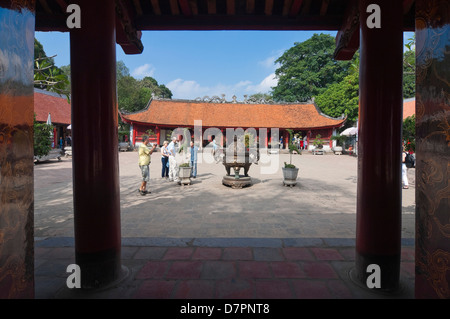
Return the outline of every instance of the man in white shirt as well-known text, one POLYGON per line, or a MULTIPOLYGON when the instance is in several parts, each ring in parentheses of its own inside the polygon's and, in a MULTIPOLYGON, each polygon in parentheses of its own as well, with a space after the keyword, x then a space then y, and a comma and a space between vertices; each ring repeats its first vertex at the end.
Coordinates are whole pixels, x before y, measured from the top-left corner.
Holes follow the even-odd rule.
POLYGON ((177 137, 172 137, 172 139, 171 144, 170 142, 168 146, 169 156, 169 181, 179 182, 178 173, 178 165, 175 158, 176 152, 177 149, 176 144, 178 140, 177 137))

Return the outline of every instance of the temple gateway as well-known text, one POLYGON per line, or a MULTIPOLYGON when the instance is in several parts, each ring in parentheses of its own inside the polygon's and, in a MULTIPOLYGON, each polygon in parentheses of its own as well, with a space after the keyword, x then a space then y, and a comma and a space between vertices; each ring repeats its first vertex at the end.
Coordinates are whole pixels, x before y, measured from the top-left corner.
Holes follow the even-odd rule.
POLYGON ((288 148, 289 134, 287 130, 291 129, 300 135, 304 145, 309 149, 313 148, 313 142, 317 137, 322 140, 325 152, 333 147, 332 135, 336 135, 339 128, 344 125, 346 118, 332 118, 322 113, 313 101, 305 103, 287 103, 279 104, 272 101, 258 100, 250 100, 246 99, 242 102, 238 102, 234 96, 232 102, 227 102, 222 94, 222 98, 215 97, 192 100, 158 99, 154 98, 150 100, 145 109, 132 113, 119 112, 123 121, 130 124, 130 141, 132 145, 138 145, 141 141, 141 137, 150 133, 151 141, 161 146, 164 140, 170 140, 173 130, 177 128, 188 128, 192 136, 194 136, 194 126, 201 125, 201 134, 203 141, 203 146, 209 142, 215 134, 209 129, 214 128, 220 129, 221 136, 219 142, 226 146, 226 128, 247 130, 253 128, 257 132, 260 146, 267 147, 274 142, 281 143, 283 148, 288 148), (280 129, 276 141, 272 141, 271 129, 280 129), (259 135, 261 131, 267 129, 267 134, 259 135))

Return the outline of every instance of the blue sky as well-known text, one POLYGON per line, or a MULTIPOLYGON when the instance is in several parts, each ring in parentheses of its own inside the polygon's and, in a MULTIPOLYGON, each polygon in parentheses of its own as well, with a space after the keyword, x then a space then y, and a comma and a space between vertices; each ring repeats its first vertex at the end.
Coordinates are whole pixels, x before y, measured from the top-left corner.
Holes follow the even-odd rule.
MULTIPOLYGON (((277 84, 274 74, 276 67, 274 61, 297 42, 302 42, 308 39, 315 33, 326 33, 335 36, 337 32, 322 31, 148 31, 144 31, 141 39, 145 49, 141 55, 125 55, 120 46, 117 46, 116 53, 117 60, 122 60, 129 69, 132 76, 139 79, 145 76, 150 76, 156 79, 159 84, 164 84, 172 91, 174 99, 194 99, 198 97, 210 96, 225 94, 227 100, 231 102, 233 94, 237 96, 238 101, 244 100, 244 95, 249 95, 257 93, 268 93, 277 84)), ((69 34, 58 32, 36 32, 35 36, 43 44, 45 52, 49 56, 58 55, 54 58, 56 66, 61 66, 70 64, 69 34)), ((404 39, 408 39, 413 33, 406 33, 404 39)))

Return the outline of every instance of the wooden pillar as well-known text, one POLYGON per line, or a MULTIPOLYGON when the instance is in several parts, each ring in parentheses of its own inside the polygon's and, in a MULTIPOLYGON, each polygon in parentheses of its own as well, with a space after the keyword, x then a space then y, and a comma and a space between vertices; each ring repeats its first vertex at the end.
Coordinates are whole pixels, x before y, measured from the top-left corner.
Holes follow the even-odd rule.
POLYGON ((268 148, 269 138, 268 133, 269 135, 268 130, 266 127, 265 131, 266 129, 265 142, 264 140, 265 146, 265 148, 268 148))
POLYGON ((81 0, 79 4, 81 9, 81 28, 72 30, 70 36, 72 91, 73 158, 73 181, 75 241, 75 260, 81 269, 81 280, 82 288, 98 288, 116 281, 121 275, 121 242, 119 168, 117 147, 118 139, 118 108, 116 98, 116 70, 115 9, 113 1, 95 1, 81 0))
POLYGON ((333 138, 332 140, 333 132, 333 128, 331 128, 330 127, 328 136, 329 140, 329 146, 331 150, 333 147, 333 138))
POLYGON ((284 148, 288 149, 289 141, 290 136, 288 131, 286 129, 284 132, 284 148))
POLYGON ((450 71, 450 56, 449 52, 450 42, 450 3, 446 1, 416 0, 416 7, 416 183, 416 211, 415 274, 415 298, 435 298, 450 299, 450 188, 450 138, 449 133, 450 111, 449 105, 450 89, 449 85, 450 71))
POLYGON ((157 137, 157 141, 156 144, 159 145, 161 144, 160 139, 160 129, 157 125, 155 128, 155 129, 157 137))
MULTIPOLYGON (((35 19, 35 0, 23 1, 0 1, 0 8, 0 299, 30 299, 34 297, 34 206, 33 125, 34 106, 33 99, 33 47, 35 19)), ((6 318, 6 307, 2 307, 4 315, 6 318)))
POLYGON ((57 148, 58 144, 57 137, 57 133, 56 126, 54 126, 53 129, 53 142, 52 147, 53 149, 57 148))
POLYGON ((402 21, 402 2, 386 0, 365 0, 360 2, 360 95, 358 161, 357 208, 355 272, 357 281, 364 285, 372 271, 368 271, 368 265, 375 264, 380 267, 381 289, 388 291, 397 289, 399 281, 401 245, 401 145, 402 123, 402 64, 403 44, 402 21), (380 7, 381 28, 370 28, 367 24, 367 19, 371 13, 365 12, 370 4, 376 4, 380 7))

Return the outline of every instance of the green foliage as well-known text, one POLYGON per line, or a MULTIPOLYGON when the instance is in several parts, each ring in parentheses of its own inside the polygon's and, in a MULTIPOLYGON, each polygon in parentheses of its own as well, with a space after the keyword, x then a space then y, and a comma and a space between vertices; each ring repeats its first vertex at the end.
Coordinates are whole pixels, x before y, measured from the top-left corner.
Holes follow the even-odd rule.
POLYGON ((262 99, 268 101, 273 99, 272 95, 268 93, 257 93, 249 96, 249 99, 261 100, 262 99))
POLYGON ((333 140, 336 140, 337 144, 337 146, 343 146, 343 145, 348 138, 348 137, 344 135, 341 135, 337 134, 339 135, 334 135, 330 138, 333 140))
POLYGON ((130 76, 130 75, 128 67, 126 67, 125 63, 121 60, 116 62, 116 78, 118 82, 122 77, 130 76))
POLYGON ((295 168, 297 167, 293 164, 287 164, 285 161, 284 163, 284 167, 287 168, 295 168))
POLYGON ((135 112, 144 109, 152 97, 153 93, 156 97, 165 98, 172 98, 172 92, 164 85, 159 85, 157 81, 150 77, 145 77, 141 80, 137 80, 130 75, 122 61, 119 61, 118 76, 117 85, 118 103, 120 110, 131 112, 135 112))
POLYGON ((415 114, 411 116, 406 118, 403 122, 403 144, 405 145, 406 151, 410 151, 415 152, 415 144, 416 128, 415 130, 416 125, 416 121, 415 114))
POLYGON ((178 166, 180 167, 190 167, 190 164, 188 163, 183 163, 178 166))
POLYGON ((298 155, 299 153, 301 156, 301 152, 297 147, 297 146, 292 143, 293 136, 299 134, 295 134, 293 130, 291 129, 286 129, 289 135, 288 146, 289 151, 292 155, 293 151, 296 151, 298 155))
POLYGON ((155 135, 155 134, 152 129, 148 129, 147 131, 144 132, 149 136, 151 136, 155 135))
POLYGON ((51 135, 53 131, 53 125, 48 125, 44 123, 40 123, 36 121, 36 114, 34 114, 34 123, 33 127, 34 137, 34 156, 45 156, 50 152, 51 148, 51 135))
POLYGON ((293 144, 292 143, 292 139, 294 135, 294 131, 291 129, 286 129, 289 135, 288 146, 290 157, 290 163, 288 164, 287 165, 285 161, 285 168, 295 168, 295 165, 292 164, 292 155, 293 151, 296 151, 298 155, 299 153, 301 156, 301 151, 293 144))
POLYGON ((408 39, 410 41, 405 44, 408 50, 404 52, 403 59, 403 97, 406 98, 415 97, 415 81, 416 73, 415 75, 416 70, 415 61, 415 37, 408 39))
POLYGON ((313 142, 313 145, 317 147, 318 148, 322 148, 323 144, 324 144, 323 140, 321 139, 321 135, 319 134, 317 134, 313 142))
POLYGON ((255 136, 249 132, 248 132, 244 134, 244 144, 246 148, 253 147, 255 143, 255 136))
POLYGON ((49 57, 46 55, 42 45, 38 40, 34 39, 34 87, 58 93, 60 96, 65 95, 70 103, 70 82, 68 76, 59 68, 55 66, 53 57, 49 57))
POLYGON ((355 72, 347 76, 340 82, 331 84, 320 94, 315 97, 315 102, 323 113, 329 116, 337 118, 343 114, 347 117, 347 121, 352 124, 356 122, 358 118, 359 104, 359 76, 358 72, 355 72))
POLYGON ((281 65, 275 72, 279 80, 277 86, 273 88, 272 94, 274 99, 278 101, 294 102, 299 101, 306 101, 320 93, 330 84, 340 82, 348 73, 351 63, 350 61, 338 61, 333 59, 333 55, 335 48, 335 39, 331 35, 321 34, 314 34, 311 38, 301 43, 297 43, 291 48, 284 52, 282 56, 275 61, 281 65))
POLYGON ((118 134, 119 142, 120 142, 124 141, 124 137, 125 135, 129 135, 129 131, 125 131, 121 130, 117 132, 119 133, 118 134))

